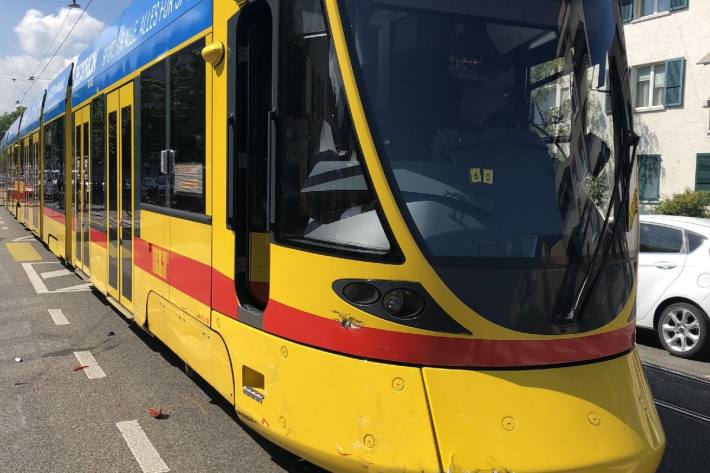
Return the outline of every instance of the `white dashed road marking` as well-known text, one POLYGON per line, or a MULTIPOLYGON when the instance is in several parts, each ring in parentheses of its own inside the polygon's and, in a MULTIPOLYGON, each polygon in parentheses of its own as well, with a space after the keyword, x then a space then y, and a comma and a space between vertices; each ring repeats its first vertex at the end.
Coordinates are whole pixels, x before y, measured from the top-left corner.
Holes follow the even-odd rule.
POLYGON ((160 456, 148 438, 137 420, 119 422, 116 424, 133 455, 144 473, 161 473, 170 471, 170 469, 160 456))
POLYGON ((61 309, 48 309, 48 311, 53 320, 56 325, 68 325, 69 323, 68 319, 66 318, 61 309))
POLYGON ((81 367, 82 366, 86 366, 83 371, 89 379, 97 379, 106 377, 105 373, 98 364, 96 360, 90 351, 83 351, 79 352, 73 352, 81 367))
POLYGON ((12 242, 16 242, 29 241, 35 240, 35 237, 31 235, 27 236, 19 237, 13 239, 12 242))
POLYGON ((70 275, 71 273, 72 272, 67 269, 62 269, 53 271, 45 272, 44 272, 40 274, 43 279, 47 279, 70 275))
POLYGON ((49 290, 42 280, 40 276, 34 268, 33 265, 38 264, 61 264, 57 262, 43 262, 39 263, 22 263, 22 266, 28 277, 34 289, 37 294, 60 293, 82 292, 91 290, 91 284, 81 284, 53 290, 49 290))
POLYGON ((3 230, 8 230, 8 227, 2 227, 3 230))

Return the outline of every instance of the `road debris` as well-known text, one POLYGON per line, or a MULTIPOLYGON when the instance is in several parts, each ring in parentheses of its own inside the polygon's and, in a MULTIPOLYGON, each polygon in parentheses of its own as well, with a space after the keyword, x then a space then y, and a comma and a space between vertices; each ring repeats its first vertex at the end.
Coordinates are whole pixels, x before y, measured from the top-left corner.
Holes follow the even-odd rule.
POLYGON ((148 414, 152 417, 156 419, 162 419, 164 416, 162 412, 161 408, 149 408, 148 410, 148 414))
POLYGON ((21 362, 24 360, 20 357, 17 357, 13 360, 16 362, 21 362))
POLYGON ((76 372, 90 367, 89 366, 89 365, 81 365, 76 367, 71 371, 76 372))

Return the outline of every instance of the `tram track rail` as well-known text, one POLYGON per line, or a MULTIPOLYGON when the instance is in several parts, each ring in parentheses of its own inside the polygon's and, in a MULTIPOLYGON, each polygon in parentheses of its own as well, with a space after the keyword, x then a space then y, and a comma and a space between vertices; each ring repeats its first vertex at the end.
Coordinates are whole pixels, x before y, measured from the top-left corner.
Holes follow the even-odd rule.
POLYGON ((710 380, 705 379, 673 369, 649 363, 643 363, 652 391, 656 405, 660 408, 668 410, 681 415, 687 418, 691 418, 704 424, 710 425, 710 380))

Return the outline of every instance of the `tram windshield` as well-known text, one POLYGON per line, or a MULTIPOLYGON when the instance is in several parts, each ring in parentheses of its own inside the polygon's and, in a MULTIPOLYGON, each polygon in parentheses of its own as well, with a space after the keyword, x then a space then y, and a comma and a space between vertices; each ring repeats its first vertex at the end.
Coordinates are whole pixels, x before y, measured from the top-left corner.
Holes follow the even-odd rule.
POLYGON ((354 68, 377 147, 403 211, 425 254, 444 282, 470 307, 497 324, 529 333, 560 333, 560 316, 569 312, 591 267, 595 279, 580 316, 565 332, 581 332, 598 328, 617 316, 629 299, 635 275, 626 224, 614 223, 627 192, 613 190, 624 186, 617 178, 630 154, 622 142, 622 110, 626 98, 618 59, 624 55, 618 0, 481 0, 341 0, 341 9, 354 68))

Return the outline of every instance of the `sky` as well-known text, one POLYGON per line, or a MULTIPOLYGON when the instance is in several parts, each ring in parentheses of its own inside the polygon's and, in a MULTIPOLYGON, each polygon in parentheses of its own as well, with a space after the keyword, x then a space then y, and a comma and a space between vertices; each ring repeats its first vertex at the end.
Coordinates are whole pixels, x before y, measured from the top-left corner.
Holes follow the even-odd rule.
POLYGON ((50 81, 98 36, 103 29, 114 21, 131 2, 131 0, 92 0, 76 0, 82 9, 72 9, 65 7, 73 0, 0 0, 0 114, 16 109, 18 99, 25 106, 40 98, 50 81), (82 18, 79 20, 82 10, 89 5, 82 18), (28 81, 30 76, 38 77, 35 81, 28 81))

